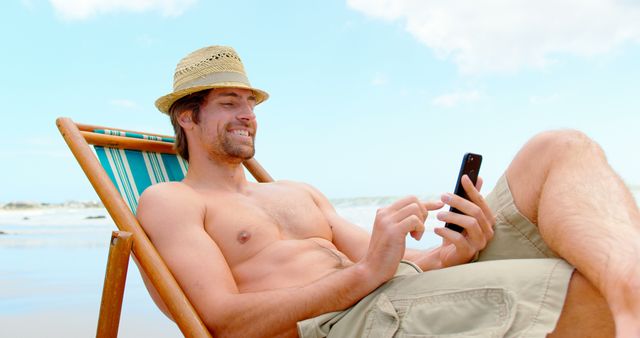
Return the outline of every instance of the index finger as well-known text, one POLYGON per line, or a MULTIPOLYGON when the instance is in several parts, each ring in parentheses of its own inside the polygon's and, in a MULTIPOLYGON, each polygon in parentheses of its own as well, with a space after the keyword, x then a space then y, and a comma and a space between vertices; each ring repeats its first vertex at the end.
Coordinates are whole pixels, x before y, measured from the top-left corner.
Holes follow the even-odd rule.
POLYGON ((435 200, 431 201, 426 201, 422 202, 422 204, 428 211, 437 210, 443 207, 444 205, 444 203, 440 200, 435 200))
POLYGON ((481 189, 483 185, 483 180, 479 175, 477 178, 476 186, 475 186, 477 191, 481 191, 481 189))
POLYGON ((427 214, 427 210, 425 206, 419 201, 417 197, 413 196, 408 196, 398 200, 389 206, 392 210, 397 211, 398 211, 407 206, 411 204, 415 204, 418 206, 420 213, 420 218, 425 219, 427 214))
MULTIPOLYGON (((488 205, 486 201, 473 184, 470 178, 466 175, 464 175, 461 180, 464 189, 468 196, 470 201, 479 206, 482 210, 485 216, 492 226, 495 224, 495 218, 491 209, 488 205)), ((479 179, 480 185, 482 183, 480 176, 479 179)))

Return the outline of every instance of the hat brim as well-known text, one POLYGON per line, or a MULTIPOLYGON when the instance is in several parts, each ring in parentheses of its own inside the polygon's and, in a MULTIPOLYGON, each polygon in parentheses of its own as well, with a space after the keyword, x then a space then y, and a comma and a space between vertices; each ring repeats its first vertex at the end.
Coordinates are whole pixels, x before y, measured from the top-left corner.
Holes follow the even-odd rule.
POLYGON ((171 106, 178 100, 186 96, 203 90, 219 88, 239 88, 252 90, 256 98, 256 104, 260 104, 269 98, 269 94, 262 90, 248 86, 244 83, 236 82, 222 82, 209 85, 197 86, 191 87, 162 96, 155 101, 155 105, 162 113, 168 114, 171 106))

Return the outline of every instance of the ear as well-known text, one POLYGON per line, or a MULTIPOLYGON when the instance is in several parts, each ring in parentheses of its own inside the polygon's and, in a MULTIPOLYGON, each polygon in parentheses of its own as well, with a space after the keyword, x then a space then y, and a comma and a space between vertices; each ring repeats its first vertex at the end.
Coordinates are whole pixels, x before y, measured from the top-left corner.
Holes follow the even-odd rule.
POLYGON ((178 122, 182 128, 186 130, 190 130, 193 129, 194 124, 192 118, 192 111, 190 110, 183 110, 178 116, 178 122))

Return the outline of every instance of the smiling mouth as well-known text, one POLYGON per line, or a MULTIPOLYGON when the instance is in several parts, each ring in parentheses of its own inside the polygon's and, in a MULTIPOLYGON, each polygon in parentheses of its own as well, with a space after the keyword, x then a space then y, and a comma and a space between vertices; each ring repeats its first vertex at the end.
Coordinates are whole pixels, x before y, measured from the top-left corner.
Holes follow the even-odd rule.
POLYGON ((246 129, 235 129, 234 130, 230 130, 229 129, 228 134, 232 135, 230 137, 243 144, 246 144, 253 143, 253 137, 251 131, 246 129))
POLYGON ((241 136, 249 137, 249 132, 246 130, 231 130, 230 133, 241 136))

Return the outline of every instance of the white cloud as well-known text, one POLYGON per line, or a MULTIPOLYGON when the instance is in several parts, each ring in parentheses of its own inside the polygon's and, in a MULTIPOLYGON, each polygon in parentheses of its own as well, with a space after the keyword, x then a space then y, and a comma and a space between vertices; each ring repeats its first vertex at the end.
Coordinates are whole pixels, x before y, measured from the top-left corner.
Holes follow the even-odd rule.
POLYGON ((469 73, 514 71, 523 68, 543 68, 555 62, 554 56, 561 54, 588 56, 609 52, 626 42, 640 42, 640 2, 633 0, 493 0, 452 0, 448 1, 426 0, 346 0, 349 6, 371 17, 401 22, 409 33, 436 52, 439 57, 453 60, 462 72, 469 73))
POLYGON ((84 20, 95 16, 101 14, 116 12, 135 12, 158 11, 165 16, 179 16, 198 0, 49 0, 58 15, 67 20, 84 20))
POLYGON ((482 96, 478 90, 471 90, 469 91, 458 91, 441 95, 434 98, 431 102, 434 106, 442 107, 447 108, 451 108, 461 103, 466 102, 471 102, 479 100, 482 96))

